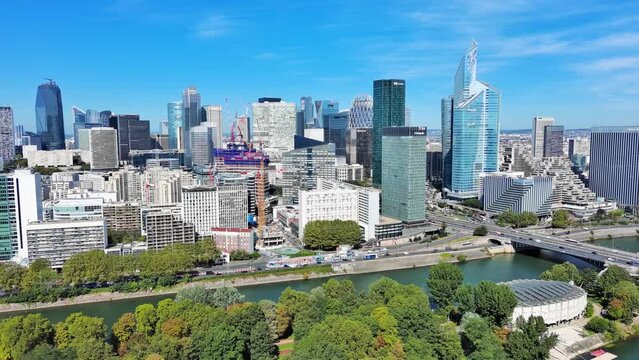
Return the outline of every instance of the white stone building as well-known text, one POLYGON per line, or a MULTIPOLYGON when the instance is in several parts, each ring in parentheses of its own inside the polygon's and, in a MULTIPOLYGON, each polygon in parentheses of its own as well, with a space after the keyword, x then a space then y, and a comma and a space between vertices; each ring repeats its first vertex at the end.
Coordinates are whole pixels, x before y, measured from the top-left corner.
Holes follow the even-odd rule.
POLYGON ((296 104, 284 102, 278 98, 261 98, 258 102, 252 104, 253 124, 253 140, 255 144, 263 144, 263 147, 268 148, 276 149, 280 151, 288 151, 294 149, 294 139, 296 128, 296 104))
POLYGON ((328 190, 312 190, 308 191, 302 190, 299 193, 299 213, 298 234, 301 239, 304 234, 304 229, 309 222, 320 220, 350 220, 358 222, 358 194, 356 190, 341 188, 335 188, 328 190))

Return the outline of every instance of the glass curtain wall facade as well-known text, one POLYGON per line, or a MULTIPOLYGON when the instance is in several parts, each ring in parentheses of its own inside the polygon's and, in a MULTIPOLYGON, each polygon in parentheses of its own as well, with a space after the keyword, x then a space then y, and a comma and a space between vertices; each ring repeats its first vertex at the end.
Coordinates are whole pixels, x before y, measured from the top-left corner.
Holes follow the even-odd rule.
POLYGON ((474 41, 460 62, 454 81, 454 94, 442 100, 442 148, 444 160, 444 189, 448 196, 459 198, 467 198, 479 196, 480 183, 479 174, 498 171, 499 158, 500 94, 498 90, 476 78, 477 45, 474 41))
POLYGON ((180 135, 180 130, 183 126, 183 108, 181 102, 169 102, 167 105, 168 133, 169 149, 180 149, 181 139, 179 141, 178 139, 180 135))
POLYGON ((403 127, 405 124, 405 81, 396 79, 387 79, 385 80, 375 80, 373 86, 374 86, 373 105, 373 147, 372 170, 373 185, 380 188, 382 184, 382 129, 386 127, 403 127))
POLYGON ((353 99, 350 110, 349 117, 349 128, 368 128, 373 127, 373 100, 368 94, 364 94, 358 96, 353 99))
POLYGON ((323 128, 325 127, 324 123, 327 115, 337 114, 339 111, 339 102, 330 100, 316 100, 315 103, 315 112, 316 116, 315 127, 318 128, 323 128))
POLYGON ((563 157, 564 155, 563 147, 564 133, 564 125, 550 125, 544 127, 543 157, 563 157))
POLYGON ((35 109, 36 115, 36 127, 37 135, 41 136, 43 150, 56 150, 65 149, 65 139, 63 111, 60 88, 52 81, 38 86, 35 109))
POLYGON ((195 87, 190 87, 184 90, 182 102, 183 112, 182 114, 183 120, 182 140, 185 152, 185 165, 190 168, 192 164, 192 160, 190 141, 190 129, 201 124, 201 105, 200 95, 195 87))

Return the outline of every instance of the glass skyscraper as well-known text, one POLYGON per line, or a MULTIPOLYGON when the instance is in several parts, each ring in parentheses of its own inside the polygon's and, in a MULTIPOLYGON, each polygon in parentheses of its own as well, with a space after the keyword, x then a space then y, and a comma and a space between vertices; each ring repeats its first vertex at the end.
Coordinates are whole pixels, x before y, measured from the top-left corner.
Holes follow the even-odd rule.
POLYGON ((564 133, 564 125, 550 125, 544 127, 543 157, 563 157, 564 155, 563 147, 564 133))
POLYGON ((498 158, 500 115, 500 94, 498 90, 484 82, 477 80, 476 75, 477 43, 473 42, 459 64, 454 80, 454 88, 453 95, 443 99, 441 108, 442 122, 443 180, 444 192, 450 197, 462 199, 479 196, 479 173, 498 172, 498 158))
POLYGON ((54 81, 49 81, 49 83, 38 85, 35 109, 36 113, 36 128, 37 134, 41 137, 43 150, 54 150, 65 149, 65 140, 63 110, 61 96, 61 91, 54 81))
POLYGON ((324 123, 326 116, 339 113, 339 102, 331 100, 315 100, 315 113, 316 117, 315 124, 315 128, 324 128, 324 123))
POLYGON ((183 120, 182 141, 185 151, 185 165, 190 168, 192 164, 192 159, 190 143, 190 130, 192 127, 199 126, 202 121, 201 118, 201 99, 196 87, 189 87, 183 91, 182 103, 183 113, 182 112, 183 120))
POLYGON ((349 128, 368 128, 373 127, 372 118, 373 120, 373 100, 368 94, 364 94, 358 96, 353 99, 350 110, 349 119, 349 128))
POLYGON ((382 214, 402 221, 406 223, 419 223, 424 221, 426 216, 426 183, 426 127, 387 127, 383 129, 382 146, 383 167, 381 172, 382 180, 382 214))
POLYGON ((385 80, 374 80, 373 109, 373 144, 372 171, 373 185, 379 188, 382 184, 382 129, 386 127, 401 127, 405 125, 405 81, 396 79, 389 79, 385 80))
POLYGON ((179 149, 182 142, 177 140, 180 136, 180 128, 183 128, 183 108, 181 102, 170 102, 167 104, 168 134, 168 141, 170 149, 179 149))
MULTIPOLYGON (((302 114, 304 125, 309 128, 315 127, 314 112, 314 107, 312 97, 308 96, 305 96, 300 98, 300 110, 302 114)), ((301 135, 303 137, 303 131, 301 135)))

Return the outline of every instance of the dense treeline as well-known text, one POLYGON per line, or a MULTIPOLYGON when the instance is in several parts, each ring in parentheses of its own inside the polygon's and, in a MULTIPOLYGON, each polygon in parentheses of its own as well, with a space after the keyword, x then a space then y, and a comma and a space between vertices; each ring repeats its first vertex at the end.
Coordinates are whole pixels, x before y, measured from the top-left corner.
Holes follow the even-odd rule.
POLYGON ((351 280, 339 281, 332 279, 307 293, 286 288, 277 302, 266 300, 255 303, 245 303, 242 295, 234 288, 207 289, 196 287, 182 289, 175 298, 162 300, 155 306, 151 304, 140 305, 131 313, 123 314, 112 327, 113 337, 107 337, 103 320, 73 313, 64 322, 54 325, 40 315, 17 316, 0 322, 0 359, 111 359, 117 357, 127 359, 277 359, 277 339, 295 337, 291 360, 367 359, 445 360, 470 359, 545 359, 557 338, 548 334, 541 318, 519 319, 513 331, 509 328, 513 294, 507 287, 485 281, 474 287, 463 283, 463 276, 456 265, 442 264, 432 267, 427 281, 438 309, 432 311, 428 295, 418 286, 400 284, 388 278, 383 278, 370 285, 367 292, 358 292, 351 280))
POLYGON ((511 226, 514 228, 521 228, 538 224, 538 218, 536 214, 532 212, 523 212, 520 214, 515 213, 511 210, 508 210, 496 216, 496 223, 500 226, 511 226))
POLYGON ((11 263, 0 264, 0 288, 9 294, 2 302, 49 302, 86 293, 87 289, 78 285, 112 285, 113 290, 129 292, 161 286, 168 286, 176 283, 178 274, 184 273, 197 266, 212 264, 220 255, 220 251, 216 248, 214 240, 206 240, 190 244, 177 244, 159 251, 149 251, 135 255, 114 256, 106 255, 101 249, 77 254, 66 261, 60 274, 50 268, 47 260, 36 260, 27 268, 11 263))
POLYGON ((328 250, 333 249, 340 245, 359 245, 361 236, 360 229, 356 221, 328 220, 318 220, 309 222, 304 229, 303 239, 306 246, 313 249, 321 249, 328 250))

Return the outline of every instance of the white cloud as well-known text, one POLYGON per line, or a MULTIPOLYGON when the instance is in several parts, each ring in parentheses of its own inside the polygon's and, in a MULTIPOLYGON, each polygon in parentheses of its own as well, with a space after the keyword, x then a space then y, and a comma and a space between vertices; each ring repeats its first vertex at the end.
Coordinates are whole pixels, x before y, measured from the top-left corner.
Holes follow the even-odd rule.
POLYGON ((232 25, 230 19, 218 14, 214 14, 209 16, 204 20, 197 25, 196 32, 197 36, 204 38, 215 38, 228 34, 229 29, 232 25))
POLYGON ((639 70, 639 56, 620 56, 618 57, 612 57, 600 59, 591 62, 578 65, 575 67, 579 70, 586 71, 597 71, 604 72, 624 70, 639 70))

